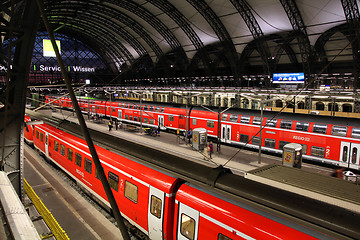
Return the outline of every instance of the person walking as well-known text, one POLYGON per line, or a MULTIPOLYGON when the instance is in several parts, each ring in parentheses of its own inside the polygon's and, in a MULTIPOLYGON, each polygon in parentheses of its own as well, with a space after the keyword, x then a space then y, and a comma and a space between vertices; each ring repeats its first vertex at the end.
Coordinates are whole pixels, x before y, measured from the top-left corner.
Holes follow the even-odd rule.
POLYGON ((211 140, 209 143, 209 150, 210 160, 212 158, 213 150, 213 144, 211 140))

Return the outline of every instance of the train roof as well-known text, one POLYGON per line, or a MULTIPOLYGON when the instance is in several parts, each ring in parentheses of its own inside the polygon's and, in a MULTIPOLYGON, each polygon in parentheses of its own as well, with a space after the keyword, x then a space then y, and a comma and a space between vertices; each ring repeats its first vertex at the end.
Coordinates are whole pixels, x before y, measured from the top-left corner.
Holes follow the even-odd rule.
MULTIPOLYGON (((126 172, 125 175, 131 174, 132 178, 142 183, 147 183, 151 182, 153 186, 169 194, 172 193, 173 189, 176 179, 168 174, 158 171, 152 168, 138 162, 134 160, 134 158, 130 156, 125 157, 118 153, 113 152, 99 146, 95 146, 98 155, 101 162, 111 168, 120 172, 125 173, 120 169, 125 169, 126 172)), ((36 127, 43 130, 48 132, 54 136, 60 136, 59 140, 73 146, 75 151, 80 152, 87 155, 87 158, 92 159, 91 154, 87 151, 88 147, 86 141, 71 134, 60 130, 52 126, 45 124, 36 127)))
MULTIPOLYGON (((315 225, 321 229, 325 229, 329 230, 334 229, 338 232, 352 237, 359 238, 358 223, 360 219, 360 213, 348 210, 332 204, 328 204, 316 199, 312 199, 301 195, 250 180, 238 175, 234 174, 228 169, 220 167, 215 168, 201 164, 173 154, 133 142, 127 139, 123 139, 101 132, 89 129, 91 135, 94 142, 103 144, 106 148, 110 148, 136 158, 142 163, 147 164, 176 177, 227 196, 232 199, 246 201, 255 206, 282 215, 287 218, 299 222, 315 225)), ((51 119, 38 113, 31 113, 36 117, 51 124, 57 124, 57 126, 78 136, 82 136, 80 126, 63 120, 52 118, 51 119)))
MULTIPOLYGON (((314 122, 322 124, 332 124, 336 125, 347 126, 360 127, 360 121, 356 118, 352 118, 333 116, 329 116, 309 114, 297 113, 283 112, 264 110, 263 113, 263 117, 270 119, 281 119, 297 121, 306 122, 314 122)), ((222 111, 226 110, 223 114, 232 114, 248 116, 252 116, 261 117, 261 111, 252 109, 232 108, 222 108, 206 106, 206 107, 214 112, 222 111)), ((183 104, 173 103, 159 103, 142 101, 142 105, 158 107, 162 107, 179 108, 185 109, 187 107, 183 104)), ((127 100, 112 100, 112 102, 118 102, 130 104, 135 104, 139 105, 139 101, 127 100)), ((196 105, 189 105, 188 108, 189 109, 201 111, 209 111, 203 107, 196 105)), ((94 101, 100 101, 109 102, 109 99, 91 99, 94 101)))

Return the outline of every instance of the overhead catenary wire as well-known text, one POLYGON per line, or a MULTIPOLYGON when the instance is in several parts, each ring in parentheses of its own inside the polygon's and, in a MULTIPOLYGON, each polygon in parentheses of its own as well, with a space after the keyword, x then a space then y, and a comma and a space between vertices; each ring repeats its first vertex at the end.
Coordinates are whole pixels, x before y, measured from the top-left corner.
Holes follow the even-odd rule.
MULTIPOLYGON (((223 166, 225 166, 239 153, 248 145, 250 141, 262 131, 268 124, 268 122, 270 122, 279 115, 280 115, 285 108, 289 105, 290 101, 287 101, 285 105, 281 108, 279 112, 272 117, 269 121, 267 121, 263 127, 261 127, 263 123, 260 123, 260 130, 253 136, 237 151, 225 162, 223 166)), ((326 64, 317 74, 318 75, 322 73, 341 53, 351 44, 358 38, 356 37, 351 41, 343 48, 339 51, 337 55, 333 57, 333 59, 326 64)), ((314 78, 313 78, 308 81, 308 83, 293 97, 294 101, 298 95, 299 95, 311 85, 314 80, 314 78)), ((262 144, 261 141, 260 144, 262 144)), ((296 106, 296 101, 295 104, 296 106)))
POLYGON ((104 188, 106 194, 110 204, 115 218, 118 224, 118 226, 123 238, 126 240, 130 240, 130 237, 126 227, 123 219, 121 215, 117 204, 102 167, 94 145, 82 114, 75 95, 71 85, 71 81, 70 80, 64 64, 60 55, 55 39, 54 34, 49 25, 47 18, 40 0, 36 0, 38 6, 45 26, 47 30, 53 46, 61 71, 72 101, 76 113, 83 133, 87 143, 95 165, 104 188))

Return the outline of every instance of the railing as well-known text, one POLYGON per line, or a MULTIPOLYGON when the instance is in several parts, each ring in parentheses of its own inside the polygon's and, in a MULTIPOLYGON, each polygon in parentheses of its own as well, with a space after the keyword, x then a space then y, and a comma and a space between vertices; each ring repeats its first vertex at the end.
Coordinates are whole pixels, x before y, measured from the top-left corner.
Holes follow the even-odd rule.
MULTIPOLYGON (((68 240, 70 239, 67 235, 65 231, 64 231, 56 220, 40 199, 36 194, 32 187, 28 184, 28 183, 24 178, 24 189, 29 198, 31 199, 38 212, 39 212, 42 217, 47 225, 50 229, 57 240, 68 240)), ((42 239, 49 237, 50 236, 41 236, 42 239)))

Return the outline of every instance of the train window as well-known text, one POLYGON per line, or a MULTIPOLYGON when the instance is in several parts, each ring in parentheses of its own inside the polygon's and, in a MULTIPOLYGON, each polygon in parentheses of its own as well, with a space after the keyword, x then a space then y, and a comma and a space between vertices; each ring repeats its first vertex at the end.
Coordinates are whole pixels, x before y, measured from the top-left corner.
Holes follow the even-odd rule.
POLYGON ((248 116, 241 116, 240 122, 242 123, 246 123, 246 124, 250 123, 250 117, 248 116))
POLYGON ((168 117, 168 121, 174 121, 174 116, 173 115, 169 115, 168 117))
POLYGON ((296 130, 301 131, 306 131, 306 132, 308 131, 309 123, 307 122, 297 122, 296 125, 296 130))
POLYGON ((351 162, 352 164, 356 164, 357 157, 357 153, 358 149, 355 147, 353 147, 352 151, 351 162))
POLYGON ((45 135, 45 144, 48 145, 48 135, 45 135))
MULTIPOLYGON (((97 169, 95 167, 95 177, 100 180, 99 174, 97 169)), ((101 166, 102 170, 103 172, 104 170, 101 166)))
POLYGON ((155 112, 159 112, 160 111, 160 107, 156 107, 155 110, 155 112))
POLYGON ((332 128, 331 135, 340 136, 341 136, 345 137, 347 132, 347 127, 343 126, 335 126, 335 124, 332 128))
POLYGON ((108 180, 110 187, 116 191, 118 191, 119 183, 119 179, 118 175, 115 174, 110 171, 109 170, 108 176, 108 180))
POLYGON ((185 214, 181 214, 181 224, 180 231, 182 235, 191 240, 193 240, 195 235, 195 221, 194 219, 190 217, 185 214))
POLYGON ((55 140, 54 145, 54 149, 57 153, 59 149, 59 142, 55 140))
POLYGON ((260 137, 258 137, 254 136, 252 139, 252 144, 259 146, 260 144, 260 137))
POLYGON ((121 107, 121 103, 120 104, 119 102, 118 107, 121 107))
POLYGON ((137 203, 138 199, 138 187, 135 185, 127 181, 125 181, 125 189, 124 193, 125 197, 134 202, 137 203))
POLYGON ((325 148, 321 147, 312 146, 311 149, 311 154, 312 156, 316 156, 319 157, 324 158, 325 154, 325 148))
POLYGON ((161 110, 162 113, 164 113, 164 107, 162 107, 161 110))
POLYGON ((149 118, 149 124, 154 124, 154 119, 153 118, 149 118))
POLYGON ((313 132, 316 133, 321 133, 325 134, 327 129, 327 125, 325 124, 314 124, 313 128, 313 132))
POLYGON ((227 121, 228 114, 223 114, 222 117, 222 121, 227 121))
POLYGON ((239 115, 234 114, 230 114, 229 121, 232 122, 237 122, 238 120, 239 115))
POLYGON ((290 120, 281 120, 280 127, 280 128, 287 129, 291 129, 292 127, 292 121, 290 120))
POLYGON ((256 125, 260 125, 261 121, 261 117, 254 117, 253 120, 253 124, 256 125))
POLYGON ((161 199, 157 198, 157 197, 152 195, 151 197, 150 210, 151 214, 160 219, 161 217, 162 206, 162 202, 161 199))
POLYGON ((85 171, 91 174, 92 172, 92 161, 86 158, 85 157, 84 166, 85 171))
POLYGON ((71 161, 73 160, 73 150, 69 148, 67 148, 67 159, 71 161))
POLYGON ((352 131, 351 137, 354 138, 360 138, 360 128, 353 128, 352 131))
POLYGON ((64 156, 65 156, 65 146, 62 144, 61 143, 60 150, 60 154, 64 156))
POLYGON ((148 119, 146 118, 144 118, 144 123, 148 123, 148 119))
POLYGON ((214 121, 208 120, 207 123, 207 127, 210 128, 214 128, 214 121))
POLYGON ((271 139, 265 138, 265 147, 274 148, 275 148, 276 141, 273 139, 271 139))
POLYGON ((113 106, 112 108, 112 112, 115 112, 115 108, 113 106))
POLYGON ((247 143, 249 140, 249 135, 241 134, 240 135, 240 142, 242 142, 247 143))
POLYGON ((269 127, 276 127, 277 121, 277 119, 270 119, 266 121, 266 126, 269 127))
POLYGON ((147 111, 148 110, 148 106, 146 104, 144 107, 144 111, 147 111))
POLYGON ((220 233, 218 235, 218 240, 232 240, 232 239, 220 233))
POLYGON ((137 109, 138 107, 137 103, 136 105, 135 103, 133 106, 133 109, 137 109))
POLYGON ((283 150, 283 147, 287 144, 291 142, 283 141, 279 141, 279 149, 282 150, 283 150))
POLYGON ((154 107, 152 106, 150 106, 148 111, 153 111, 154 109, 154 107))
POLYGON ((82 164, 82 157, 79 153, 75 153, 75 164, 79 166, 80 168, 82 164))
POLYGON ((40 141, 43 142, 43 133, 40 133, 40 141))
POLYGON ((128 115, 126 114, 125 114, 125 119, 129 120, 128 119, 128 115))
POLYGON ((348 146, 344 146, 343 149, 343 153, 342 160, 343 162, 347 162, 348 152, 348 146))
POLYGON ((134 121, 138 121, 138 117, 136 116, 134 116, 134 121))
POLYGON ((131 120, 133 120, 133 116, 131 115, 129 116, 129 120, 133 121, 131 120))
POLYGON ((197 119, 195 118, 192 119, 192 124, 195 125, 197 125, 197 119))

